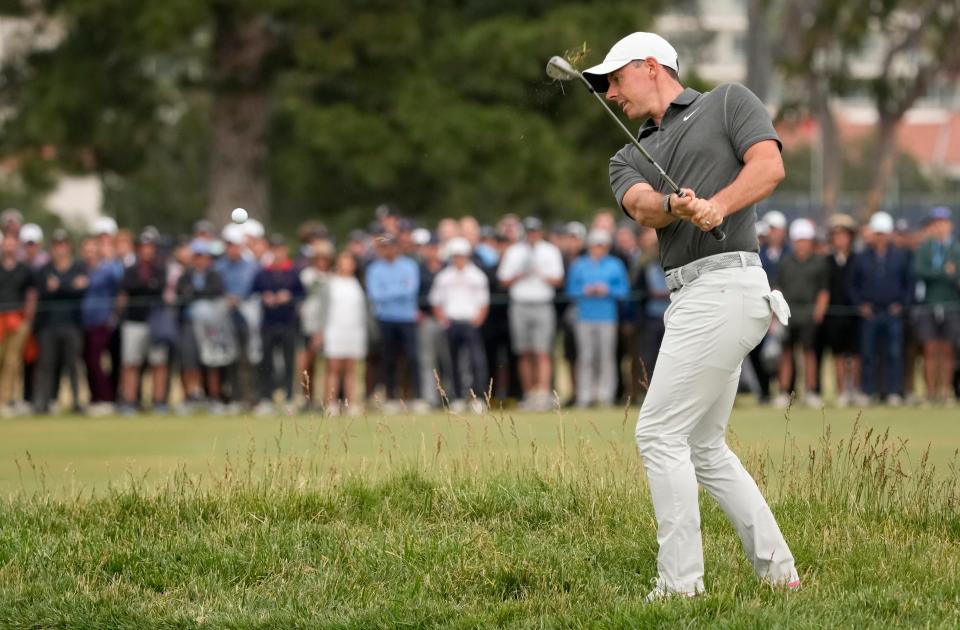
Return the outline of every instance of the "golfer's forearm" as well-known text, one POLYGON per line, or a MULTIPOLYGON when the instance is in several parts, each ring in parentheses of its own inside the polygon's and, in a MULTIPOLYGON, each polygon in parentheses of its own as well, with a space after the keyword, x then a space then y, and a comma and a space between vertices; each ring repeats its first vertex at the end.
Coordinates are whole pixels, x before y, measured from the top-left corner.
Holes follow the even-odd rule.
POLYGON ((745 164, 743 168, 732 183, 712 197, 711 201, 721 207, 724 212, 724 216, 728 216, 769 196, 783 179, 785 175, 782 160, 777 156, 769 158, 755 159, 745 164))
POLYGON ((665 227, 678 219, 663 211, 663 194, 650 189, 644 189, 638 184, 627 191, 623 198, 622 206, 630 217, 643 226, 658 229, 665 227))

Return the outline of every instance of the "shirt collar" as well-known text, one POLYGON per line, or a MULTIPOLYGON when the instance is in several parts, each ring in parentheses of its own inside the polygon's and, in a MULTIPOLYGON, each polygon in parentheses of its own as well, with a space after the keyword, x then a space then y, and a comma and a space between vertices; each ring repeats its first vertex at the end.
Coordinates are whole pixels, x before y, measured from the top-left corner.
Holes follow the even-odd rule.
MULTIPOLYGON (((676 107, 684 108, 690 105, 700 97, 701 93, 693 88, 687 87, 672 101, 664 115, 664 119, 669 114, 670 110, 676 107)), ((652 117, 646 120, 642 126, 637 139, 641 139, 657 130, 659 127, 652 117)))

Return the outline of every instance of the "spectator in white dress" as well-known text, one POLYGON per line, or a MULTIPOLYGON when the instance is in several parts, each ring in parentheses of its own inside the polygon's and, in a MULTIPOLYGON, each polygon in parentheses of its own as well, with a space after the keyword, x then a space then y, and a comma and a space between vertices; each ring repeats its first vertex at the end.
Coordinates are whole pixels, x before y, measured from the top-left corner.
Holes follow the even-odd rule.
POLYGON ((329 298, 323 335, 324 343, 323 348, 326 361, 325 406, 329 415, 337 415, 341 409, 339 392, 343 391, 342 402, 343 408, 350 416, 361 412, 360 401, 356 391, 356 372, 357 362, 365 358, 367 351, 367 312, 366 299, 362 288, 356 277, 357 262, 351 253, 344 251, 337 256, 335 263, 335 273, 328 279, 327 292, 329 298))

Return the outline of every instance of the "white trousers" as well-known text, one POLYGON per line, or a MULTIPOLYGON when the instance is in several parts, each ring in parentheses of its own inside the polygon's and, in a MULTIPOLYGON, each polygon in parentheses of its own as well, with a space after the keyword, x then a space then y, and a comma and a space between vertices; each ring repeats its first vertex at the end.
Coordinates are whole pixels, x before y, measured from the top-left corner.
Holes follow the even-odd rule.
POLYGON ((788 583, 797 579, 794 559, 758 486, 725 442, 725 433, 736 394, 742 359, 761 341, 771 322, 770 289, 764 271, 759 266, 710 271, 672 294, 670 305, 664 317, 666 330, 650 387, 641 409, 636 431, 637 444, 644 463, 658 523, 658 588, 668 592, 691 594, 702 591, 704 570, 698 499, 698 481, 718 502, 740 536, 744 550, 759 577, 773 583, 788 583))
POLYGON ((577 322, 575 331, 577 352, 576 365, 577 382, 576 387, 576 401, 579 406, 586 406, 595 401, 605 406, 611 405, 615 396, 617 380, 616 375, 617 364, 616 360, 617 322, 582 322, 577 322))

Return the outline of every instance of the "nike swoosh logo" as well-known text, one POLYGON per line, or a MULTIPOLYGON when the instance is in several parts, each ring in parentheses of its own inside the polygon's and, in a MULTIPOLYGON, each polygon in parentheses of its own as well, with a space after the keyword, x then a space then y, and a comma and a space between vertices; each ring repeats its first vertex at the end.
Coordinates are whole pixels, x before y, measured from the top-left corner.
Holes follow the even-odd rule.
POLYGON ((689 114, 685 116, 681 119, 685 122, 686 121, 692 117, 698 112, 700 108, 699 107, 689 114))

